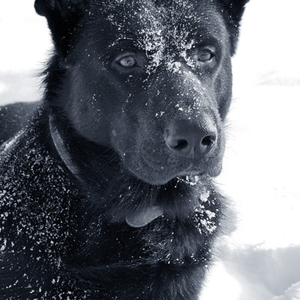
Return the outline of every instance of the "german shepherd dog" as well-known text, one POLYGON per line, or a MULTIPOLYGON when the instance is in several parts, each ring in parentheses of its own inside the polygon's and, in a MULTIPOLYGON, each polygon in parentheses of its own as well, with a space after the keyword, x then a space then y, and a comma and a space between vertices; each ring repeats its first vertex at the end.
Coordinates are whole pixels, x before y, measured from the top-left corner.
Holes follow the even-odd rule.
POLYGON ((45 93, 43 102, 33 114, 27 126, 13 136, 2 144, 0 161, 0 299, 25 299, 178 300, 197 299, 212 255, 213 242, 220 231, 220 224, 225 211, 225 200, 214 186, 212 178, 220 173, 225 145, 224 124, 231 100, 232 81, 231 60, 236 48, 240 22, 247 0, 35 0, 36 12, 47 18, 54 45, 54 53, 44 73, 45 93))

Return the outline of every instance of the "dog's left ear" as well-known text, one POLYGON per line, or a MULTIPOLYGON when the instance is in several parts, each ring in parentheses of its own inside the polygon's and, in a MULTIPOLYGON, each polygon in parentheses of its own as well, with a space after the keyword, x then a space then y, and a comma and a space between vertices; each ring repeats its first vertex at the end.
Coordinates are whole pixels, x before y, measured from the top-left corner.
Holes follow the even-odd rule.
POLYGON ((82 17, 85 9, 88 4, 90 0, 35 0, 35 8, 37 13, 42 16, 45 16, 48 22, 48 25, 51 31, 52 36, 56 49, 61 52, 61 54, 65 55, 69 47, 69 42, 74 30, 82 17))
POLYGON ((239 29, 241 21, 245 8, 246 4, 251 0, 219 0, 220 3, 227 13, 228 17, 228 24, 231 37, 232 55, 235 53, 237 42, 239 35, 239 29))

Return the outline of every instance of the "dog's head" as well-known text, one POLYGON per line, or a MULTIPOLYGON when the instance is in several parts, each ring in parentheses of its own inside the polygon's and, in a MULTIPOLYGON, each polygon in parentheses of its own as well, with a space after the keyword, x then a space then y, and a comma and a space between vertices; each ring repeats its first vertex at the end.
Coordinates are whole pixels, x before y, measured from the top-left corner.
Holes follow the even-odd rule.
POLYGON ((56 53, 51 74, 60 85, 60 90, 56 89, 54 104, 62 106, 72 126, 81 136, 94 143, 114 149, 122 159, 123 164, 134 176, 151 185, 162 185, 177 177, 189 175, 203 175, 216 176, 220 173, 224 148, 224 122, 231 100, 232 79, 231 72, 231 58, 235 51, 240 20, 247 0, 72 0, 36 0, 35 5, 37 12, 47 18, 56 49, 56 53), (55 73, 58 67, 60 73, 55 73))

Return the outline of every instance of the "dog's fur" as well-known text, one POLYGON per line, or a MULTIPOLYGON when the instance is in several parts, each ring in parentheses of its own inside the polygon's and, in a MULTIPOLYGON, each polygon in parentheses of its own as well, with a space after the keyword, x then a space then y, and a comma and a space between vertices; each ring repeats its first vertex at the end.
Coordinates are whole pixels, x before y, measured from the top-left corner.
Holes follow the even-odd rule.
POLYGON ((225 200, 215 188, 211 178, 220 174, 224 149, 224 124, 231 99, 231 58, 236 48, 239 25, 247 0, 35 0, 36 11, 47 18, 56 50, 44 74, 46 89, 43 103, 34 114, 27 127, 16 134, 14 128, 3 137, 12 136, 0 149, 0 299, 75 299, 164 300, 197 299, 211 256, 212 243, 220 230, 220 222, 225 209, 225 200))
POLYGON ((16 134, 22 129, 26 127, 32 113, 35 108, 39 106, 40 102, 36 101, 37 102, 22 102, 5 105, 0 107, 0 126, 1 130, 0 135, 0 144, 1 144, 8 140, 16 134))

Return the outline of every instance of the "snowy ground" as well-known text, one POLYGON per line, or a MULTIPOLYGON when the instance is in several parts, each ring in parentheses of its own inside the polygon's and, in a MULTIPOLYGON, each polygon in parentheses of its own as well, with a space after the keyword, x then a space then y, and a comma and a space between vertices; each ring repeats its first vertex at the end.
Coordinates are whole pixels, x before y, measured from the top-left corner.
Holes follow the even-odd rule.
MULTIPOLYGON (((228 144, 224 162, 224 170, 218 181, 219 186, 232 200, 237 212, 237 229, 224 241, 220 242, 219 250, 220 256, 210 273, 208 281, 200 300, 300 300, 300 183, 299 179, 300 161, 300 143, 299 139, 300 119, 300 41, 299 37, 300 21, 299 15, 300 7, 300 0, 251 0, 245 15, 238 53, 234 60, 234 99, 228 122, 228 144)), ((34 13, 32 0, 0 1, 0 104, 23 100, 34 100, 40 97, 39 83, 36 74, 41 70, 51 48, 45 20, 34 13)))

